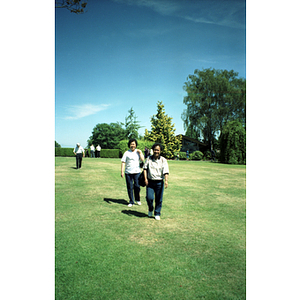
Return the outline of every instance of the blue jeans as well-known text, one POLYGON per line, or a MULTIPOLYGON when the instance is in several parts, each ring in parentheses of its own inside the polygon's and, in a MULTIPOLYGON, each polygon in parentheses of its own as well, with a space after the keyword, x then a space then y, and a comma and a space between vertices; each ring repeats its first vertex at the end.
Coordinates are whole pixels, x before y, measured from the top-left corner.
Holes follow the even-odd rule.
POLYGON ((160 216, 161 212, 163 197, 164 185, 164 181, 162 180, 148 180, 148 185, 146 189, 146 198, 149 210, 150 211, 152 212, 154 208, 153 205, 153 201, 155 197, 155 206, 154 215, 156 216, 160 216))
POLYGON ((134 204, 134 200, 136 201, 140 201, 140 187, 138 181, 139 176, 140 174, 138 173, 136 174, 125 174, 127 189, 128 194, 130 201, 131 204, 134 204), (134 197, 133 195, 134 193, 134 197))

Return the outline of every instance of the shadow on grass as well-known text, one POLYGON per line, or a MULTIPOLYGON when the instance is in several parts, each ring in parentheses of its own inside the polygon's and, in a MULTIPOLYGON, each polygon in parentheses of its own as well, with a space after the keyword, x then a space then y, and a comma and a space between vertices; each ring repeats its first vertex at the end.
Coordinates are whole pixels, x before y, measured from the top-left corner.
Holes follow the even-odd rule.
POLYGON ((129 216, 134 216, 142 218, 144 217, 148 217, 148 215, 147 214, 136 211, 130 210, 124 210, 121 212, 129 216))
POLYGON ((104 202, 105 201, 109 204, 110 204, 112 203, 110 202, 124 205, 128 205, 128 202, 126 200, 122 199, 116 199, 108 198, 104 198, 104 202))

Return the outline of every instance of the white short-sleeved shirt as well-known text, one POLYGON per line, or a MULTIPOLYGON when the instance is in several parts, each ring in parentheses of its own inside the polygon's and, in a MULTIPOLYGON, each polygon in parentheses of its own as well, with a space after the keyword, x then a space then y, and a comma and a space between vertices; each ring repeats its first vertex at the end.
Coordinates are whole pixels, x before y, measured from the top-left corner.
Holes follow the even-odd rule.
POLYGON ((76 146, 74 149, 74 152, 77 153, 84 153, 84 150, 82 146, 78 146, 80 147, 76 146))
POLYGON ((135 174, 140 173, 140 169, 139 165, 140 157, 137 151, 135 150, 133 153, 131 149, 128 149, 124 154, 121 160, 122 163, 125 163, 125 174, 135 174))
POLYGON ((144 166, 144 169, 148 169, 147 175, 148 179, 153 180, 163 180, 165 174, 169 174, 169 169, 167 161, 164 157, 160 156, 156 161, 153 157, 154 156, 151 156, 147 158, 147 159, 144 166))

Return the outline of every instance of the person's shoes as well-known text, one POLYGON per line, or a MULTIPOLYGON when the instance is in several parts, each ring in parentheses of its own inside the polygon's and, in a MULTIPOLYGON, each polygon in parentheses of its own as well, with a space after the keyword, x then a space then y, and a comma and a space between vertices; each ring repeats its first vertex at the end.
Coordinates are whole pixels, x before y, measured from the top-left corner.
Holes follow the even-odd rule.
POLYGON ((132 207, 134 205, 130 203, 129 202, 128 207, 132 207))
POLYGON ((156 220, 160 220, 160 216, 158 215, 156 215, 155 218, 156 220))
POLYGON ((148 217, 152 217, 153 212, 151 211, 148 212, 148 217))
POLYGON ((139 205, 141 205, 141 202, 139 201, 135 202, 139 205))

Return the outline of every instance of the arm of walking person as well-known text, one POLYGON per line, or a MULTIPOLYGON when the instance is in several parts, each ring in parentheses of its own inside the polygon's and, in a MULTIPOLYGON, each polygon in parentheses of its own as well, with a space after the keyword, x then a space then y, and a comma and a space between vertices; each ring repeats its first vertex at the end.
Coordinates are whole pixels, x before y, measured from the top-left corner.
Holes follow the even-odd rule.
POLYGON ((146 186, 148 186, 148 182, 147 173, 147 169, 145 169, 143 170, 144 174, 145 182, 146 186))
POLYGON ((124 172, 125 166, 125 162, 122 162, 121 165, 121 177, 124 178, 124 172))
POLYGON ((141 150, 137 149, 136 149, 140 157, 140 160, 144 161, 144 156, 141 150))
POLYGON ((169 174, 164 174, 165 178, 165 182, 164 183, 166 189, 168 186, 168 178, 169 174))

